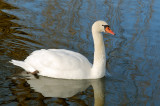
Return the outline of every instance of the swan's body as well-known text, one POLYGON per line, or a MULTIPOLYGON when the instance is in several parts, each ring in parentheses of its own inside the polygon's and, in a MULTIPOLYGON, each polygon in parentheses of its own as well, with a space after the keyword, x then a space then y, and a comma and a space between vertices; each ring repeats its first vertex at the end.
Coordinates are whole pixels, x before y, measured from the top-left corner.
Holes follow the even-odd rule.
POLYGON ((94 61, 93 66, 88 60, 88 59, 79 53, 74 52, 72 51, 61 49, 49 49, 47 50, 43 49, 34 51, 34 52, 23 61, 12 60, 11 63, 13 63, 13 64, 21 67, 27 71, 32 73, 36 71, 40 72, 37 74, 39 75, 56 78, 69 79, 93 79, 102 78, 105 74, 106 57, 105 54, 105 48, 103 40, 103 36, 102 36, 101 32, 106 32, 106 31, 114 35, 114 34, 109 28, 107 23, 103 21, 97 21, 93 24, 92 28, 92 32, 94 43, 95 50, 94 53, 94 61))

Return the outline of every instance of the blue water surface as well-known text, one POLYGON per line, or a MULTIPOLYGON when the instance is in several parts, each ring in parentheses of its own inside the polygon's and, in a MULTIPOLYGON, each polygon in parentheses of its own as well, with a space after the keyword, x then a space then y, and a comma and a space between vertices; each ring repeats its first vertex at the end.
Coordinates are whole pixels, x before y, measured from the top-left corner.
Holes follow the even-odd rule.
POLYGON ((71 106, 80 105, 101 105, 110 106, 121 105, 160 106, 160 92, 160 55, 159 57, 160 47, 160 4, 160 0, 107 0, 72 0, 0 0, 0 105, 14 106, 19 105, 31 105, 35 106, 46 105, 73 105, 71 106), (80 53, 87 57, 91 63, 93 60, 93 56, 94 50, 91 29, 92 24, 97 20, 105 20, 116 34, 116 37, 109 34, 104 34, 104 39, 106 50, 107 59, 106 70, 112 75, 96 81, 84 80, 75 82, 73 81, 41 78, 33 80, 20 75, 24 70, 9 63, 10 59, 24 60, 32 51, 43 48, 47 49, 51 48, 72 50, 80 53), (45 94, 44 92, 52 92, 58 90, 51 88, 52 84, 62 84, 60 85, 53 85, 55 89, 57 86, 62 90, 58 92, 71 95, 67 97, 55 96, 45 94), (41 92, 37 89, 45 87, 44 89, 50 88, 48 91, 41 92), (95 96, 97 91, 102 96, 95 96), (51 81, 55 83, 48 83, 51 81))

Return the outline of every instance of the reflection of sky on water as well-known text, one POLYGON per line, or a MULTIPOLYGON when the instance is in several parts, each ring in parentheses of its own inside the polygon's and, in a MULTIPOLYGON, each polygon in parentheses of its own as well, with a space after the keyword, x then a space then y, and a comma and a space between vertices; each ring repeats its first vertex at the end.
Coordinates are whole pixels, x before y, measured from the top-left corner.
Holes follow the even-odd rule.
MULTIPOLYGON (((105 79, 106 93, 105 103, 109 105, 112 104, 144 104, 155 105, 159 104, 159 85, 160 75, 159 71, 160 67, 159 47, 160 43, 159 35, 160 31, 159 28, 160 0, 132 0, 134 1, 126 0, 95 0, 89 1, 81 0, 70 0, 68 1, 62 0, 5 0, 5 2, 0 1, 0 23, 0 56, 1 62, 0 69, 0 78, 2 79, 0 82, 0 91, 3 95, 4 88, 10 86, 6 84, 12 84, 8 79, 4 85, 2 83, 7 76, 23 71, 7 63, 11 58, 18 59, 23 59, 35 49, 48 48, 61 48, 68 49, 79 52, 83 54, 92 62, 93 50, 94 51, 91 33, 91 26, 94 21, 99 19, 106 20, 117 35, 113 36, 105 34, 104 39, 106 47, 107 61, 107 70, 112 73, 113 77, 105 79)), ((10 90, 4 89, 9 93, 2 96, 9 95, 10 90)), ((4 100, 0 100, 0 105, 4 100)), ((91 91, 87 94, 92 94, 91 91)))

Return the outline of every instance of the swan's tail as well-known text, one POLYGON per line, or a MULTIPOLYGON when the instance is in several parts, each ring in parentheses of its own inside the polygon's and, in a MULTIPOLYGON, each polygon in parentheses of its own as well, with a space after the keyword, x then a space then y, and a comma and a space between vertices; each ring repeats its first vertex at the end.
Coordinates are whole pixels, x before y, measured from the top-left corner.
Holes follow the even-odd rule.
POLYGON ((33 67, 23 61, 13 60, 12 60, 9 62, 24 69, 29 72, 34 72, 35 70, 33 67))

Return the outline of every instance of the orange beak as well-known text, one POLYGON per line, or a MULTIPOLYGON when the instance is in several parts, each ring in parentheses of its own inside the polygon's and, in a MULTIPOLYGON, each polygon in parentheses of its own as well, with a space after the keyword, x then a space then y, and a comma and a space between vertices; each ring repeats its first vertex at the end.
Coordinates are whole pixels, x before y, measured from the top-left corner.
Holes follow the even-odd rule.
POLYGON ((108 27, 106 27, 105 30, 107 33, 111 33, 109 34, 115 35, 115 33, 108 27))

